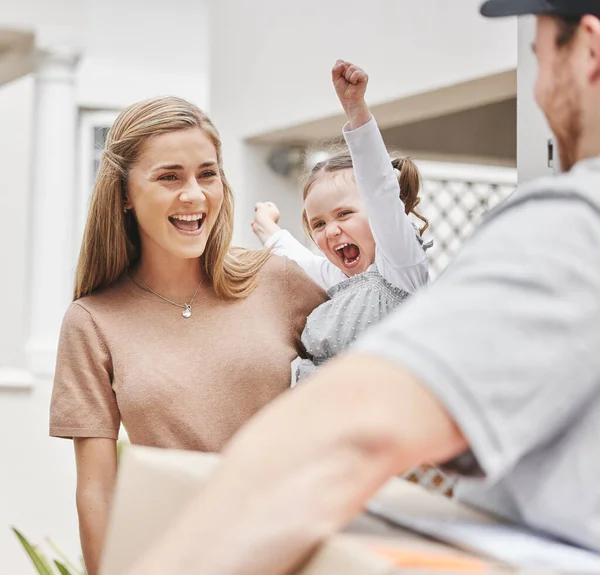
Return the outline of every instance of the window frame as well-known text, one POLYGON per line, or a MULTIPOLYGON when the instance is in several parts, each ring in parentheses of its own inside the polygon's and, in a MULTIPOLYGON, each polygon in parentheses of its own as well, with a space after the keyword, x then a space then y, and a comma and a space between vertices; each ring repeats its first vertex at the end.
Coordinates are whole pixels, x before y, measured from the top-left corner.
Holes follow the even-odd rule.
POLYGON ((95 138, 95 130, 110 127, 118 116, 120 110, 101 110, 79 109, 77 164, 78 168, 77 179, 76 224, 76 238, 75 247, 77 256, 84 231, 96 174, 94 170, 94 159, 100 158, 102 150, 96 147, 95 138))

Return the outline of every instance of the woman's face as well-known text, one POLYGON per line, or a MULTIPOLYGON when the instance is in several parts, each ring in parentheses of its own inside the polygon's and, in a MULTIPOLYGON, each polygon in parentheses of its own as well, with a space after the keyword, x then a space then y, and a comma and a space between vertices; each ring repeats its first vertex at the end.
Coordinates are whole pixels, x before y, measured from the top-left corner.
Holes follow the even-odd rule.
POLYGON ((153 137, 144 144, 138 159, 129 172, 126 206, 133 211, 138 224, 141 241, 141 257, 165 261, 165 257, 187 259, 198 258, 204 253, 207 241, 218 217, 223 201, 223 186, 217 161, 217 151, 210 137, 203 129, 197 127, 163 134, 153 137))

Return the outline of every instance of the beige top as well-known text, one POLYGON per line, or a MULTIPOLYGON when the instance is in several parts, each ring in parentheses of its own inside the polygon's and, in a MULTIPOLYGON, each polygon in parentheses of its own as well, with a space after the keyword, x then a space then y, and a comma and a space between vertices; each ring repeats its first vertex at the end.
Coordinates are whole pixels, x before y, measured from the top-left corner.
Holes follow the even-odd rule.
POLYGON ((326 299, 325 293, 290 260, 273 255, 263 267, 259 285, 247 299, 230 301, 217 298, 210 284, 201 286, 190 319, 183 318, 180 309, 159 299, 126 276, 111 287, 72 303, 65 315, 60 336, 50 415, 50 435, 57 437, 101 437, 117 439, 121 420, 133 444, 218 452, 231 435, 257 411, 290 386, 291 378, 290 362, 298 355, 305 355, 300 339, 308 314, 326 299))

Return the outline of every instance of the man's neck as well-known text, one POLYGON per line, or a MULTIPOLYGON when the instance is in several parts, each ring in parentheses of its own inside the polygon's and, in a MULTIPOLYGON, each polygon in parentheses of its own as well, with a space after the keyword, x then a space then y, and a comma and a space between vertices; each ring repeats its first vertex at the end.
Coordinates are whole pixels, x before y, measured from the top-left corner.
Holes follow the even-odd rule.
POLYGON ((582 134, 577 147, 577 163, 594 158, 600 157, 600 121, 595 122, 591 122, 583 134, 582 134))

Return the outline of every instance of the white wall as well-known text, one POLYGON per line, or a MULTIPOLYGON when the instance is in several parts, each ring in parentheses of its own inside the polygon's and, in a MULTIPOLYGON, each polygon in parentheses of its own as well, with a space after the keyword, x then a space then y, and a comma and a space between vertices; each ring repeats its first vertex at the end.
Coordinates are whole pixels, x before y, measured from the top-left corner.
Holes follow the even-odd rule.
POLYGON ((512 20, 488 21, 478 15, 479 0, 373 0, 367 3, 362 0, 306 0, 302 2, 220 0, 211 4, 211 88, 214 118, 220 124, 234 124, 245 137, 339 112, 339 107, 329 81, 330 68, 338 57, 363 65, 370 75, 369 99, 372 104, 391 100, 511 69, 516 65, 516 23, 512 20))
POLYGON ((50 2, 42 0, 20 0, 16 2, 12 0, 0 0, 0 25, 19 28, 24 27, 34 29, 41 27, 70 28, 76 27, 80 24, 82 16, 81 3, 77 0, 54 0, 50 2))
MULTIPOLYGON (((312 245, 306 237, 301 227, 301 216, 302 204, 300 187, 293 178, 285 178, 266 168, 267 159, 270 149, 265 146, 243 146, 243 180, 259 184, 255 190, 255 199, 262 201, 276 201, 281 213, 280 225, 288 230, 297 238, 307 245, 312 245)), ((236 237, 246 245, 259 248, 261 243, 251 234, 250 222, 253 217, 252 203, 244 213, 248 216, 244 221, 240 222, 242 234, 236 237)), ((231 157, 230 155, 226 160, 226 171, 231 157)), ((237 206, 239 196, 234 188, 237 206)), ((244 201, 241 205, 248 205, 244 201)))
POLYGON ((12 575, 31 575, 34 570, 17 540, 10 530, 11 525, 16 527, 35 543, 42 543, 48 536, 71 558, 77 560, 81 554, 78 537, 74 495, 75 491, 75 466, 71 441, 48 438, 48 409, 51 386, 51 381, 41 381, 31 390, 12 391, 0 387, 0 432, 2 439, 0 446, 1 471, 0 476, 0 572, 12 575))
MULTIPOLYGON (((547 140, 553 136, 542 113, 534 101, 534 87, 537 70, 536 59, 530 47, 535 39, 535 17, 521 17, 518 23, 518 84, 517 107, 517 166, 519 183, 523 183, 538 177, 551 174, 553 170, 548 167, 547 140)), ((558 165, 558 151, 554 151, 555 165, 558 165)))
POLYGON ((176 95, 186 98, 203 107, 208 107, 208 13, 206 2, 202 0, 172 0, 168 3, 161 0, 128 0, 124 3, 120 0, 84 0, 87 31, 84 57, 79 67, 78 90, 78 100, 81 106, 93 108, 106 107, 121 108, 141 99, 162 95, 176 95))
POLYGON ((32 120, 34 85, 32 77, 25 77, 0 88, 0 172, 3 176, 0 180, 0 307, 0 365, 22 366, 25 360, 23 350, 26 326, 22 320, 26 293, 26 247, 28 236, 28 214, 31 173, 31 149, 33 124, 32 120))
MULTIPOLYGON (((51 385, 49 381, 40 381, 34 388, 17 390, 0 387, 0 532, 0 572, 15 575, 30 575, 34 571, 9 527, 15 526, 37 543, 49 536, 75 559, 79 553, 73 495, 74 465, 71 444, 48 438, 48 408, 51 385)), ((29 189, 31 178, 31 153, 33 122, 34 81, 30 75, 0 88, 0 172, 3 176, 0 183, 0 263, 2 270, 0 285, 0 365, 23 366, 25 361, 23 350, 26 334, 23 320, 26 290, 26 250, 29 220, 29 189)))
POLYGON ((83 24, 84 18, 84 7, 82 2, 78 0, 0 0, 0 27, 22 29, 34 32, 38 46, 58 45, 80 45, 84 44, 85 32, 83 24))

